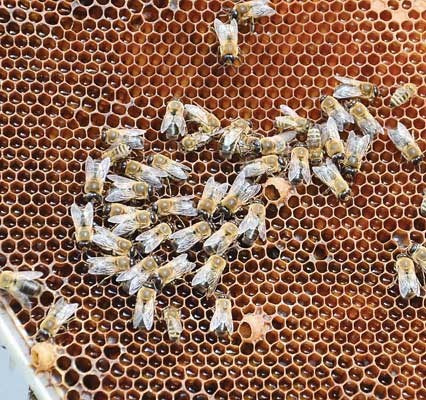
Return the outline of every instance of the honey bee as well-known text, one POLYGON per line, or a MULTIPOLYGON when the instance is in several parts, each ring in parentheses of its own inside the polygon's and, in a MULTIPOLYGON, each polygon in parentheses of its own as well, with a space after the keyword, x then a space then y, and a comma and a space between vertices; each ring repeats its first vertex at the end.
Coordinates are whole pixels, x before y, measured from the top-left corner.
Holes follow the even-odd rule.
POLYGON ((420 148, 406 127, 402 123, 398 122, 396 129, 389 129, 387 134, 396 147, 408 161, 411 161, 415 164, 419 164, 423 158, 423 154, 420 148))
POLYGON ((379 95, 379 91, 377 86, 367 82, 364 82, 350 78, 342 77, 334 77, 342 84, 335 88, 333 96, 337 99, 361 98, 369 100, 373 99, 379 95))
POLYGON ((220 255, 224 254, 233 243, 237 240, 238 234, 238 226, 231 222, 226 222, 221 226, 219 230, 212 234, 204 243, 203 249, 206 253, 210 255, 215 254, 220 255))
POLYGON ((174 99, 169 101, 167 105, 166 112, 161 125, 160 132, 164 133, 165 131, 167 139, 177 138, 180 136, 185 136, 187 130, 185 121, 184 117, 184 113, 185 109, 183 104, 179 99, 174 99))
POLYGON ((142 182, 134 180, 124 177, 116 175, 108 175, 108 179, 112 181, 113 183, 111 188, 104 201, 110 202, 114 202, 127 201, 134 199, 142 200, 146 200, 152 193, 152 188, 146 182, 142 182))
POLYGON ((161 266, 153 272, 151 279, 155 287, 158 291, 163 289, 162 288, 173 281, 181 278, 185 275, 189 273, 195 268, 196 264, 191 262, 187 259, 187 254, 181 254, 167 263, 161 266))
POLYGON ((248 162, 242 170, 246 177, 258 177, 264 174, 271 175, 278 173, 282 170, 285 164, 284 160, 276 155, 268 155, 252 161, 248 162))
POLYGON ((286 132, 269 137, 262 137, 260 140, 260 151, 262 155, 271 155, 275 154, 278 155, 282 155, 288 151, 288 143, 296 137, 296 131, 290 131, 286 132))
POLYGON ((231 65, 235 63, 235 61, 239 60, 238 33, 238 25, 236 20, 232 19, 230 23, 226 24, 222 22, 218 19, 214 19, 214 28, 219 40, 219 52, 221 59, 221 63, 225 65, 231 65))
POLYGON ((126 158, 130 155, 132 150, 130 148, 127 144, 123 143, 122 143, 110 147, 102 153, 102 159, 109 158, 111 162, 111 166, 117 163, 118 161, 126 158))
POLYGON ((72 220, 73 220, 75 231, 75 238, 77 245, 77 247, 81 249, 87 247, 91 243, 93 236, 93 205, 89 201, 84 207, 80 208, 74 203, 70 208, 72 220))
POLYGON ((206 239, 211 235, 212 231, 209 223, 204 221, 193 224, 193 225, 177 231, 172 234, 169 238, 172 243, 174 248, 177 253, 181 253, 185 252, 191 248, 198 243, 206 239))
POLYGON ((170 159, 160 154, 155 154, 148 157, 148 163, 153 167, 163 171, 172 179, 182 180, 186 180, 188 177, 188 172, 191 172, 191 168, 188 167, 180 163, 170 159))
POLYGON ((325 148, 327 155, 335 162, 337 162, 344 159, 345 154, 344 143, 340 137, 336 122, 332 117, 329 117, 326 123, 321 126, 321 138, 325 148))
POLYGON ((398 107, 410 100, 411 98, 417 94, 417 89, 416 85, 409 83, 407 83, 396 89, 390 100, 390 106, 391 108, 398 107))
POLYGON ((197 208, 198 212, 205 218, 211 218, 214 214, 218 205, 223 198, 225 196, 229 186, 227 183, 217 183, 212 176, 206 182, 202 196, 198 203, 197 208))
POLYGON ((149 330, 153 327, 154 319, 155 306, 156 292, 153 288, 146 286, 142 286, 137 293, 136 302, 133 319, 133 328, 135 329, 139 328, 149 330))
POLYGON ((166 324, 169 338, 172 341, 178 341, 183 330, 183 328, 180 316, 180 311, 176 307, 170 306, 163 309, 163 318, 166 324))
POLYGON ((149 281, 153 272, 159 267, 157 257, 149 256, 144 258, 137 263, 129 269, 122 272, 116 278, 117 282, 121 282, 126 287, 129 294, 132 295, 138 292, 138 291, 145 283, 149 281))
POLYGON ((261 186, 257 184, 252 184, 247 181, 244 172, 240 172, 237 176, 232 185, 230 189, 228 194, 224 197, 220 203, 220 208, 223 213, 228 217, 236 213, 240 208, 246 204, 258 194, 261 189, 261 186))
POLYGON ((142 249, 141 249, 144 254, 149 254, 158 247, 162 243, 167 240, 172 233, 172 229, 170 227, 167 223, 161 223, 149 230, 142 233, 135 238, 135 240, 141 242, 142 249))
POLYGON ((230 10, 229 14, 231 18, 236 20, 239 24, 247 24, 249 20, 253 31, 254 21, 256 19, 265 16, 273 16, 276 12, 273 8, 268 5, 268 0, 253 0, 251 1, 246 1, 238 3, 230 10))
POLYGON ((424 217, 426 217, 426 190, 423 194, 423 198, 420 208, 420 214, 424 217))
POLYGON ((281 105, 280 109, 284 116, 280 116, 275 118, 275 124, 276 128, 280 131, 290 130, 294 131, 298 133, 306 133, 313 123, 306 118, 300 117, 294 110, 289 107, 285 105, 281 105))
POLYGON ((119 215, 128 214, 132 214, 139 210, 137 207, 134 207, 126 205, 119 203, 109 203, 104 205, 103 210, 103 215, 106 216, 111 217, 119 215))
POLYGON ((102 194, 105 180, 109 170, 111 163, 110 159, 106 158, 102 160, 94 160, 88 155, 85 165, 85 181, 84 190, 85 196, 84 196, 87 201, 91 201, 100 202, 102 198, 102 194))
POLYGON ((308 149, 309 156, 309 160, 312 165, 318 165, 322 162, 323 156, 322 144, 321 139, 321 134, 320 130, 318 126, 312 126, 307 133, 307 141, 306 141, 308 149))
POLYGON ((115 146, 121 144, 125 144, 131 149, 144 149, 144 135, 146 132, 145 130, 137 129, 125 129, 111 128, 107 128, 102 131, 101 140, 107 144, 111 146, 115 146))
POLYGON ((227 127, 221 130, 221 138, 220 142, 221 150, 221 155, 227 159, 231 159, 234 154, 244 155, 251 150, 251 147, 253 147, 252 142, 254 143, 257 141, 259 147, 260 143, 259 139, 253 137, 248 134, 251 132, 251 126, 249 121, 240 118, 235 120, 227 127))
POLYGON ((136 209, 135 211, 127 214, 122 214, 113 216, 108 219, 108 222, 112 223, 117 224, 112 230, 115 235, 122 236, 128 236, 132 234, 137 231, 141 231, 148 228, 157 221, 157 217, 153 212, 146 210, 140 210, 136 209))
POLYGON ((214 314, 213 315, 210 324, 209 331, 215 332, 219 335, 223 335, 227 333, 230 335, 233 333, 232 307, 231 299, 226 295, 221 294, 216 298, 214 314))
POLYGON ((376 134, 380 133, 384 133, 383 129, 370 113, 366 107, 360 102, 356 102, 349 110, 350 113, 353 117, 357 125, 361 131, 365 135, 369 135, 372 137, 376 136, 376 134))
POLYGON ((105 228, 99 226, 95 226, 95 233, 93 236, 93 243, 103 250, 110 252, 116 255, 123 255, 125 256, 129 254, 132 248, 132 242, 126 239, 120 237, 113 233, 109 230, 105 228))
POLYGON ((403 253, 397 256, 395 267, 398 274, 399 287, 401 296, 405 299, 410 299, 417 296, 420 296, 421 286, 419 281, 416 275, 415 266, 413 260, 403 253))
POLYGON ((410 245, 407 250, 408 253, 416 264, 418 264, 423 271, 426 272, 426 247, 417 243, 410 245))
POLYGON ((196 216, 198 213, 197 209, 195 208, 192 200, 195 196, 189 195, 187 196, 178 196, 170 198, 162 199, 157 200, 152 206, 153 211, 159 216, 163 217, 172 215, 189 216, 196 216))
POLYGON ((193 122, 199 125, 199 130, 201 133, 205 133, 211 136, 220 128, 220 122, 218 118, 214 114, 207 111, 201 107, 197 105, 185 104, 185 110, 187 114, 189 121, 193 122))
POLYGON ((167 172, 160 169, 145 165, 137 161, 133 160, 129 160, 126 164, 125 170, 124 174, 129 177, 135 179, 139 181, 143 181, 147 183, 151 186, 155 188, 161 188, 163 185, 160 178, 165 178, 168 176, 167 172))
POLYGON ((76 311, 80 306, 76 303, 67 303, 65 299, 61 297, 49 310, 47 315, 40 325, 39 330, 37 334, 37 341, 44 341, 55 336, 58 333, 62 326, 64 324, 73 316, 76 311))
POLYGON ((0 289, 5 291, 21 303, 21 305, 27 308, 31 308, 29 297, 34 297, 39 295, 42 290, 42 285, 35 280, 43 276, 42 272, 34 271, 22 271, 18 272, 8 271, 2 271, 0 274, 0 289))
POLYGON ((248 213, 241 222, 239 226, 238 234, 243 236, 241 240, 244 245, 251 246, 255 241, 258 235, 262 241, 266 241, 266 226, 265 221, 266 211, 264 205, 260 203, 254 203, 249 206, 248 213))
POLYGON ((222 257, 214 254, 215 255, 211 255, 204 265, 196 272, 192 280, 191 285, 197 290, 210 296, 213 294, 219 281, 222 274, 227 264, 226 260, 222 257))
POLYGON ((184 151, 187 152, 195 151, 208 144, 214 139, 215 135, 210 133, 206 133, 201 131, 199 131, 192 134, 187 135, 181 140, 181 145, 184 151))
POLYGON ((339 171, 333 162, 329 158, 324 165, 312 168, 315 174, 324 184, 328 186, 335 195, 342 201, 346 200, 351 193, 348 183, 344 180, 339 171))
POLYGON ((131 262, 129 256, 103 256, 99 257, 89 257, 87 260, 89 267, 88 273, 95 275, 101 275, 110 276, 121 273, 130 269, 131 262))
POLYGON ((309 154, 308 150, 304 147, 299 146, 293 148, 291 154, 291 158, 289 163, 288 174, 288 178, 291 184, 296 185, 300 183, 304 180, 306 184, 311 184, 311 175, 309 165, 309 154))
POLYGON ((368 150, 371 141, 370 136, 366 135, 359 138, 352 130, 349 134, 348 139, 346 144, 345 155, 344 159, 342 163, 342 173, 353 176, 361 169, 362 160, 365 156, 368 150))
POLYGON ((344 130, 345 124, 354 124, 354 117, 349 113, 345 109, 334 97, 330 96, 325 96, 321 103, 321 109, 323 113, 329 117, 333 118, 336 123, 339 132, 344 130))

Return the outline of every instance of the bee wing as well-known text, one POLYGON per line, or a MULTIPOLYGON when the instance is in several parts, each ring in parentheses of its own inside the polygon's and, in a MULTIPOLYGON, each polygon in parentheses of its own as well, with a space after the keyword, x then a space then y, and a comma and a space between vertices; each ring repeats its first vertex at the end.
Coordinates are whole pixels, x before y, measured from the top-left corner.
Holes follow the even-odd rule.
POLYGON ((101 181, 105 181, 106 178, 109 171, 110 165, 111 165, 111 161, 109 157, 107 157, 100 162, 99 167, 99 177, 103 180, 101 181))
POLYGON ((210 325, 210 331, 215 331, 220 325, 224 324, 230 334, 232 334, 233 330, 233 326, 232 315, 229 311, 229 313, 225 313, 224 311, 219 309, 220 310, 215 310, 215 312, 213 315, 210 325))
POLYGON ((259 223, 259 219, 256 216, 249 212, 244 218, 241 222, 239 226, 238 233, 240 235, 248 231, 249 230, 254 230, 258 227, 259 223))
POLYGON ((144 252, 147 254, 153 251, 154 250, 161 244, 162 240, 162 236, 158 235, 157 232, 156 228, 154 228, 149 230, 142 233, 135 238, 135 240, 140 242, 142 243, 144 248, 144 252))
POLYGON ((163 118, 162 123, 160 128, 160 132, 163 133, 167 130, 174 121, 174 115, 168 112, 167 111, 163 118))
POLYGON ((91 156, 88 156, 86 160, 85 167, 85 172, 86 180, 88 180, 92 178, 95 174, 96 170, 95 172, 96 165, 95 167, 95 162, 91 156))
POLYGON ((182 115, 177 116, 178 115, 174 116, 174 122, 176 125, 178 129, 179 134, 182 136, 184 136, 185 135, 187 131, 185 119, 181 116, 182 115))
POLYGON ((306 164, 302 164, 302 166, 301 170, 302 176, 306 183, 307 184, 309 185, 311 182, 311 174, 310 170, 309 165, 307 162, 306 164))
POLYGON ((10 295, 16 299, 21 305, 28 309, 32 308, 31 307, 31 303, 30 299, 28 295, 21 292, 21 291, 14 287, 11 287, 8 291, 10 295))
POLYGON ((223 240, 223 237, 219 231, 218 231, 214 233, 204 242, 204 248, 208 247, 217 248, 216 255, 221 255, 226 251, 228 247, 227 243, 223 240))
POLYGON ((156 188, 161 188, 163 185, 160 178, 164 178, 168 176, 167 172, 164 171, 154 167, 143 165, 142 170, 142 172, 140 176, 140 179, 144 181, 150 185, 156 188))
POLYGON ((388 130, 388 135, 391 140, 398 149, 404 148, 406 145, 414 142, 413 138, 408 130, 402 123, 398 122, 397 127, 396 129, 392 129, 388 130))
POLYGON ((299 178, 300 169, 301 169, 300 161, 295 157, 291 157, 289 164, 288 171, 288 178, 290 182, 297 178, 299 178))
POLYGON ((188 167, 180 163, 173 161, 169 163, 168 163, 166 167, 165 168, 166 171, 169 175, 178 179, 185 180, 189 177, 188 176, 187 172, 191 171, 192 170, 188 167))
POLYGON ((111 174, 107 176, 109 180, 111 180, 116 187, 123 189, 130 189, 132 186, 136 181, 132 179, 125 177, 111 174))
POLYGON ((230 189, 228 194, 231 195, 235 195, 239 194, 246 184, 245 174, 242 172, 240 172, 235 179, 230 189))
POLYGON ((144 306, 143 319, 143 321, 144 325, 147 330, 151 330, 154 320, 155 301, 154 297, 147 301, 144 306))
POLYGON ((74 225, 78 227, 82 225, 82 221, 83 213, 81 209, 74 203, 73 203, 70 208, 70 211, 71 215, 74 225))
POLYGON ((328 164, 316 167, 312 167, 312 169, 314 173, 322 182, 328 186, 330 186, 331 180, 332 182, 332 177, 331 172, 328 165, 326 165, 328 164))
MULTIPOLYGON (((53 315, 55 316, 59 326, 60 325, 61 325, 71 318, 71 317, 76 311, 79 307, 79 304, 75 303, 67 303, 64 298, 60 298, 55 304, 51 310, 53 315)), ((50 310, 49 313, 50 315, 50 310)))
POLYGON ((208 115, 207 111, 200 107, 196 105, 187 104, 184 106, 185 110, 189 116, 190 119, 203 125, 209 125, 208 115))
POLYGON ((238 41, 238 25, 235 19, 234 19, 228 24, 222 23, 219 19, 215 19, 214 22, 214 28, 217 34, 220 43, 224 43, 228 41, 231 41, 235 43, 238 41))
POLYGON ((133 219, 129 219, 117 225, 112 229, 112 233, 113 233, 118 236, 124 236, 132 234, 136 229, 137 231, 137 224, 135 220, 133 219))
POLYGON ((201 199, 206 199, 213 198, 214 193, 216 189, 219 184, 215 181, 213 176, 211 176, 206 182, 201 199))
POLYGON ((223 134, 222 137, 222 142, 223 146, 230 147, 234 148, 237 144, 239 141, 241 137, 241 130, 239 129, 225 129, 223 134))
POLYGON ((194 287, 201 285, 208 287, 207 291, 207 295, 210 296, 214 292, 222 274, 218 271, 214 272, 208 265, 205 265, 199 269, 194 276, 191 283, 191 286, 194 287))
POLYGON ((187 260, 187 254, 181 254, 170 261, 173 265, 173 266, 175 273, 175 279, 179 278, 186 274, 190 272, 195 268, 196 264, 191 262, 187 260))
POLYGON ((143 136, 146 132, 146 130, 133 128, 129 128, 131 129, 122 129, 122 132, 126 135, 132 137, 138 137, 143 136))
POLYGON ((134 217, 132 213, 128 214, 125 214, 115 215, 111 217, 108 218, 108 222, 116 224, 119 224, 127 221, 134 218, 134 217))
POLYGON ((261 175, 267 172, 268 171, 268 167, 266 164, 259 160, 254 160, 256 161, 251 162, 245 166, 242 170, 246 177, 256 177, 261 175))
POLYGON ((292 110, 289 106, 285 105, 281 105, 280 108, 281 111, 284 115, 289 116, 294 118, 299 116, 298 115, 293 109, 292 110))
POLYGON ((352 123, 350 124, 354 123, 354 120, 352 115, 346 111, 343 107, 339 105, 333 112, 331 112, 329 116, 333 118, 339 131, 343 131, 344 129, 345 124, 352 123))
POLYGON ((138 273, 131 280, 129 287, 129 294, 132 295, 138 292, 139 289, 147 282, 150 277, 151 274, 148 273, 143 271, 138 271, 138 273))
POLYGON ((170 236, 169 239, 174 241, 176 245, 176 252, 179 253, 185 252, 191 248, 199 241, 191 226, 177 231, 170 236))
POLYGON ((374 118, 370 113, 367 118, 365 118, 362 120, 358 120, 357 123, 361 131, 366 135, 375 136, 377 132, 378 133, 383 133, 384 131, 382 127, 380 125, 374 118))
POLYGON ((287 143, 288 143, 296 137, 297 133, 296 131, 288 131, 281 133, 274 136, 271 138, 274 138, 278 140, 281 140, 287 143))
POLYGON ((92 226, 93 224, 93 217, 94 213, 93 208, 93 204, 90 202, 88 202, 84 208, 83 210, 84 224, 87 226, 92 226))
POLYGON ((367 152, 371 141, 370 136, 366 135, 362 136, 364 137, 359 138, 359 140, 357 140, 357 145, 356 154, 359 155, 362 159, 367 152))
POLYGON ((229 185, 228 183, 216 184, 217 185, 212 196, 213 201, 216 203, 220 202, 225 196, 227 191, 228 191, 229 185))
POLYGON ((113 190, 112 188, 106 197, 105 196, 105 201, 108 202, 118 202, 130 200, 135 197, 135 193, 131 190, 124 189, 118 188, 113 188, 113 190))
POLYGON ((243 190, 240 194, 240 199, 243 203, 247 203, 247 202, 258 194, 261 189, 261 185, 259 184, 253 184, 247 183, 243 190))
POLYGON ((329 139, 340 139, 340 137, 337 125, 335 120, 331 117, 329 117, 326 123, 321 125, 321 137, 322 143, 324 143, 329 139))
POLYGON ((114 263, 115 257, 109 256, 104 256, 100 257, 89 257, 87 261, 90 267, 88 273, 95 275, 113 275, 115 271, 115 265, 114 263))
POLYGON ((266 237, 267 233, 265 220, 264 218, 261 220, 259 220, 258 230, 259 234, 259 238, 260 237, 262 241, 266 241, 267 235, 266 237))
POLYGON ((401 296, 405 298, 410 297, 411 293, 415 293, 415 296, 420 296, 421 286, 420 288, 420 283, 418 279, 415 274, 401 274, 399 277, 399 284, 400 292, 401 296))
POLYGON ((176 199, 175 206, 175 213, 179 215, 190 216, 196 216, 198 213, 197 209, 195 208, 193 203, 191 199, 195 196, 183 196, 181 197, 176 199))
POLYGON ((262 1, 258 1, 253 4, 251 11, 251 15, 255 18, 265 16, 271 16, 275 14, 275 9, 265 4, 267 2, 262 1))
POLYGON ((358 97, 362 96, 362 94, 361 90, 358 86, 354 86, 350 84, 344 84, 337 86, 334 90, 333 96, 337 99, 342 99, 358 97))
POLYGON ((99 246, 101 247, 108 248, 114 248, 116 243, 115 240, 115 235, 107 229, 104 228, 96 225, 95 229, 95 233, 93 236, 93 242, 99 246))
POLYGON ((124 142, 132 149, 143 149, 144 147, 144 135, 147 131, 140 129, 124 129, 122 130, 124 137, 124 142))

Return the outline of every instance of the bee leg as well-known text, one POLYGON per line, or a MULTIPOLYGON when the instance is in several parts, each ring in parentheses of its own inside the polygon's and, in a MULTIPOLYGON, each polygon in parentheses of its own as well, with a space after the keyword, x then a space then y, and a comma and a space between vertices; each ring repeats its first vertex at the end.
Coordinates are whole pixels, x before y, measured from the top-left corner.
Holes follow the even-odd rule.
POLYGON ((111 276, 107 276, 103 278, 99 283, 101 285, 103 285, 110 277, 111 276))
POLYGON ((250 22, 250 33, 254 33, 255 28, 255 24, 254 19, 255 18, 251 17, 250 22))

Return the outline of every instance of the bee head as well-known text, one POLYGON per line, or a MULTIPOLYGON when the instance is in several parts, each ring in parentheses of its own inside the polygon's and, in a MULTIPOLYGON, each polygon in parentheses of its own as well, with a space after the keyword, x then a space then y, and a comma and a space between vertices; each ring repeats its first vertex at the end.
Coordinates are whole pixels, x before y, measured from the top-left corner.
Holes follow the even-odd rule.
POLYGON ((422 156, 418 156, 420 157, 415 157, 417 158, 413 159, 412 163, 413 161, 413 164, 418 165, 421 163, 423 157, 422 156))
POLYGON ((126 169, 128 164, 128 160, 123 160, 118 163, 118 168, 121 172, 125 173, 124 172, 126 169))
POLYGON ((101 132, 101 139, 104 143, 106 140, 107 136, 107 132, 108 128, 104 127, 101 132))
POLYGON ((254 140, 252 144, 253 146, 253 148, 255 152, 256 153, 260 154, 261 150, 261 146, 260 139, 255 139, 257 140, 254 140))
POLYGON ((158 211, 158 206, 157 202, 156 202, 152 204, 151 208, 153 212, 153 213, 157 213, 158 211))
POLYGON ((105 203, 107 204, 104 204, 102 208, 101 213, 103 217, 109 216, 109 215, 111 211, 111 204, 109 203, 105 203))
POLYGON ((357 171, 357 170, 351 167, 342 167, 342 171, 344 175, 350 177, 351 179, 356 175, 357 171))
POLYGON ((230 219, 232 216, 231 212, 225 207, 220 205, 218 208, 219 213, 223 215, 225 219, 230 219))
POLYGON ((158 275, 154 275, 152 279, 151 280, 152 284, 154 287, 156 291, 158 291, 162 290, 163 286, 163 280, 158 275))
POLYGON ((154 210, 151 210, 150 215, 150 217, 152 224, 156 224, 158 222, 158 218, 156 212, 155 214, 154 210))
POLYGON ((236 9, 232 9, 231 11, 230 9, 229 15, 231 19, 233 19, 237 20, 238 18, 238 11, 236 9))
POLYGON ((208 219, 209 217, 209 215, 207 211, 203 210, 198 210, 198 214, 204 219, 208 219))
POLYGON ((282 157, 278 157, 278 162, 280 166, 284 167, 286 164, 286 162, 284 158, 282 157))
POLYGON ((95 203, 100 203, 102 200, 102 196, 96 193, 86 193, 83 197, 85 201, 95 203))
POLYGON ((410 245, 407 250, 408 255, 412 256, 419 247, 420 245, 418 243, 414 243, 410 245))
POLYGON ((332 158, 332 161, 336 163, 338 163, 344 159, 344 154, 340 153, 337 153, 339 154, 335 154, 332 158))
POLYGON ((150 185, 148 185, 148 196, 152 196, 154 191, 153 187, 150 185))
POLYGON ((81 241, 77 242, 77 244, 76 245, 79 250, 86 250, 88 249, 90 245, 90 241, 88 241, 84 240, 86 241, 81 241))
POLYGON ((342 193, 341 193, 339 197, 341 201, 347 201, 349 198, 351 194, 351 192, 349 188, 348 190, 347 190, 342 193))
POLYGON ((135 243, 130 250, 129 254, 131 266, 135 265, 137 261, 137 257, 142 258, 143 250, 142 245, 139 243, 135 243))
POLYGON ((39 342, 43 342, 47 340, 48 340, 49 336, 50 336, 48 332, 42 329, 37 333, 36 337, 36 341, 39 342))
POLYGON ((227 65, 233 65, 236 60, 236 57, 232 56, 234 55, 226 54, 228 55, 224 55, 222 59, 222 64, 227 65))
POLYGON ((151 164, 153 161, 153 157, 155 156, 151 155, 149 157, 148 155, 147 162, 149 164, 151 164))
POLYGON ((379 90, 378 86, 374 86, 373 89, 373 93, 374 97, 378 97, 380 93, 379 90))

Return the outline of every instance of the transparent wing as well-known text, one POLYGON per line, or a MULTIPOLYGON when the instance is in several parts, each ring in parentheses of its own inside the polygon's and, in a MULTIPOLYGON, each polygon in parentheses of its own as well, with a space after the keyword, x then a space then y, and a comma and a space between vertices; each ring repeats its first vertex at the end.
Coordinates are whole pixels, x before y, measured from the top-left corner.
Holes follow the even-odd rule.
POLYGON ((229 185, 228 183, 224 183, 220 184, 216 183, 216 185, 212 198, 215 203, 217 203, 221 201, 224 198, 229 187, 229 185))
POLYGON ((214 179, 214 178, 212 175, 206 182, 201 199, 207 199, 212 198, 218 184, 214 179))
POLYGON ((335 120, 338 131, 342 131, 344 128, 345 124, 354 123, 354 120, 352 116, 341 106, 337 107, 336 107, 334 111, 330 113, 329 117, 330 116, 335 120))
POLYGON ((135 194, 132 190, 128 190, 119 188, 112 188, 108 194, 105 199, 106 202, 118 202, 130 200, 134 198, 135 194))
POLYGON ((136 329, 140 326, 142 321, 143 321, 143 317, 144 309, 143 304, 138 301, 136 302, 133 318, 133 328, 136 329))
POLYGON ((194 209, 194 205, 192 201, 193 196, 183 196, 179 198, 176 198, 175 207, 175 213, 178 215, 191 216, 195 216, 199 213, 195 207, 194 209))
POLYGON ((309 185, 311 182, 311 174, 310 170, 309 165, 308 163, 302 163, 301 171, 303 179, 304 179, 305 183, 309 185))
POLYGON ((259 1, 254 4, 251 10, 251 15, 256 18, 258 17, 267 16, 271 16, 275 14, 275 9, 267 5, 263 2, 259 1))
POLYGON ((420 283, 415 274, 401 274, 399 278, 399 283, 400 293, 402 297, 407 298, 407 297, 411 297, 411 293, 415 293, 415 296, 420 296, 420 294, 421 288, 420 283))
POLYGON ((335 79, 341 83, 346 85, 357 86, 358 86, 364 83, 364 82, 351 78, 336 76, 335 75, 335 79))
POLYGON ((344 84, 336 87, 334 91, 333 96, 337 99, 342 99, 358 97, 362 96, 362 93, 359 87, 346 84, 344 84))
POLYGON ((203 125, 209 125, 208 114, 204 109, 198 106, 194 105, 187 104, 184 106, 186 111, 189 115, 190 119, 191 119, 203 125))
POLYGON ((321 165, 323 166, 313 167, 312 168, 312 169, 314 173, 322 182, 328 186, 330 186, 332 180, 331 175, 329 170, 328 165, 321 165))
MULTIPOLYGON (((79 307, 79 304, 75 303, 67 303, 64 298, 60 298, 55 304, 53 308, 52 313, 56 318, 58 325, 61 325, 65 323, 76 311, 79 307)), ((50 315, 50 310, 49 313, 50 315)))
POLYGON ((268 166, 264 163, 261 161, 254 161, 245 166, 242 170, 246 177, 255 177, 259 176, 268 172, 268 166))
POLYGON ((238 38, 238 27, 237 22, 233 19, 229 24, 225 24, 220 21, 219 19, 215 19, 214 22, 214 28, 217 34, 220 43, 223 43, 232 40, 233 42, 237 42, 238 38))
POLYGON ((283 114, 295 118, 293 117, 298 117, 298 114, 292 109, 288 106, 286 105, 282 105, 281 104, 280 109, 283 114))
POLYGON ((239 129, 232 128, 230 129, 226 129, 225 132, 222 137, 222 142, 223 146, 229 147, 232 148, 236 146, 240 139, 241 135, 241 130, 239 129))
POLYGON ((108 248, 111 249, 115 248, 116 242, 116 238, 114 234, 107 229, 104 228, 96 225, 95 229, 95 233, 93 236, 93 242, 99 246, 104 248, 108 248))
POLYGON ((288 178, 291 183, 294 179, 298 179, 299 178, 300 170, 301 168, 299 159, 296 157, 291 157, 291 159, 289 163, 288 172, 288 178))
POLYGON ((93 208, 93 204, 90 202, 88 202, 85 207, 84 206, 83 213, 84 225, 88 226, 92 226, 93 224, 93 214, 94 216, 93 208))
POLYGON ((42 277, 43 275, 43 273, 39 271, 20 271, 15 273, 15 276, 17 280, 34 280, 42 277))
POLYGON ((143 271, 138 271, 138 272, 131 281, 129 287, 129 294, 132 295, 138 292, 139 289, 147 282, 150 277, 151 274, 148 273, 143 271))
POLYGON ((178 231, 177 231, 170 236, 169 239, 174 241, 176 245, 176 252, 179 253, 185 252, 191 248, 199 241, 191 226, 178 231))
POLYGON ((114 262, 116 258, 111 256, 106 256, 102 257, 89 257, 87 261, 89 265, 88 273, 95 275, 113 275, 115 272, 115 266, 114 262))
POLYGON ((258 228, 259 236, 260 237, 262 241, 266 241, 267 236, 266 223, 264 218, 262 218, 259 222, 258 228))
POLYGON ((154 320, 155 300, 153 297, 152 299, 151 299, 145 303, 144 307, 143 316, 143 321, 144 325, 147 330, 151 330, 154 320))
POLYGON ((135 240, 140 242, 142 243, 144 248, 144 252, 147 254, 153 251, 154 250, 161 244, 162 240, 162 236, 158 235, 156 227, 154 227, 154 228, 142 233, 135 238, 135 240))
POLYGON ((108 175, 108 179, 112 181, 116 187, 124 189, 130 189, 136 182, 135 180, 125 177, 117 175, 108 175))
POLYGON ((178 179, 185 180, 188 178, 188 174, 184 171, 187 171, 191 169, 182 164, 173 161, 169 163, 168 163, 166 167, 165 168, 166 171, 169 175, 178 179))
POLYGON ((367 152, 371 141, 370 136, 366 135, 362 136, 364 137, 358 138, 356 145, 356 154, 361 158, 363 158, 367 152))
POLYGON ((88 156, 86 160, 85 167, 85 172, 86 180, 90 180, 93 176, 94 177, 96 171, 95 168, 96 168, 95 163, 92 157, 90 156, 88 156))
POLYGON ((216 309, 213 315, 210 323, 210 327, 209 329, 210 331, 214 331, 218 329, 221 325, 226 323, 226 316, 221 309, 216 309))
POLYGON ((337 125, 335 120, 331 117, 329 117, 326 123, 322 125, 322 141, 324 144, 326 140, 331 139, 340 140, 340 137, 337 125))
POLYGON ((82 224, 82 220, 83 214, 81 209, 74 203, 73 203, 70 208, 71 216, 75 227, 80 227, 82 224))
POLYGON ((400 151, 403 148, 408 144, 410 144, 414 142, 413 138, 408 130, 402 123, 398 122, 397 127, 396 129, 391 129, 388 131, 388 135, 391 140, 400 151))
POLYGON ((161 188, 163 185, 161 181, 161 178, 163 178, 167 177, 167 173, 164 171, 154 167, 143 165, 141 177, 142 181, 143 180, 152 186, 157 188, 161 188))
POLYGON ((139 129, 123 129, 124 142, 132 149, 143 149, 144 147, 143 142, 144 144, 144 136, 146 132, 145 130, 139 129))
POLYGON ((132 219, 134 219, 134 214, 122 214, 118 215, 115 215, 111 217, 108 218, 108 222, 116 224, 122 223, 132 219))
POLYGON ((207 286, 207 291, 208 297, 214 292, 219 281, 221 276, 220 272, 214 273, 209 265, 205 265, 199 269, 194 276, 191 283, 192 287, 201 286, 207 286))
POLYGON ((261 185, 259 184, 251 184, 247 183, 243 190, 240 194, 239 199, 244 203, 246 203, 254 197, 259 193, 261 189, 261 185))
POLYGON ((240 172, 235 179, 232 185, 228 194, 231 195, 238 195, 242 190, 246 184, 245 174, 242 172, 240 172))
POLYGON ((99 167, 99 171, 98 169, 99 177, 103 180, 101 181, 105 181, 106 178, 110 168, 111 162, 110 158, 107 157, 100 162, 99 167))
POLYGON ((383 133, 384 131, 380 124, 375 120, 373 116, 369 115, 368 118, 364 118, 363 120, 358 120, 357 123, 362 132, 366 135, 375 136, 376 133, 383 133))
POLYGON ((113 233, 118 236, 126 236, 131 234, 135 232, 136 231, 138 226, 136 221, 133 219, 129 219, 127 220, 122 222, 117 225, 112 229, 112 233, 113 233))
POLYGON ((353 132, 355 131, 350 131, 350 133, 349 133, 346 145, 346 153, 349 154, 356 154, 357 150, 357 143, 360 138, 353 132))
POLYGON ((292 140, 296 137, 297 133, 296 131, 289 131, 285 132, 272 136, 272 139, 276 140, 283 141, 286 143, 290 142, 292 140))
POLYGON ((166 113, 162 121, 161 127, 160 128, 160 132, 163 133, 170 127, 173 122, 174 118, 174 117, 171 113, 167 112, 166 113))
POLYGON ((185 135, 187 130, 186 125, 185 119, 181 116, 180 115, 174 117, 174 122, 177 127, 178 131, 181 136, 183 136, 185 135))
POLYGON ((256 216, 249 212, 241 222, 239 226, 238 234, 240 235, 243 234, 249 230, 254 230, 258 227, 259 223, 259 219, 256 216))
POLYGON ((169 264, 172 264, 175 272, 175 279, 177 279, 188 273, 192 271, 193 268, 195 268, 195 263, 193 263, 187 260, 187 254, 182 254, 178 256, 171 260, 169 264))
POLYGON ((204 242, 204 248, 209 247, 215 248, 216 249, 216 253, 217 255, 221 255, 228 249, 229 245, 229 243, 223 239, 223 234, 219 231, 217 231, 204 242))
POLYGON ((126 135, 132 137, 138 137, 143 136, 146 132, 146 130, 133 128, 129 128, 131 129, 122 129, 122 132, 126 135))
POLYGON ((8 291, 9 294, 14 298, 23 306, 28 309, 32 308, 31 307, 31 302, 29 296, 21 292, 21 291, 14 287, 11 287, 8 291))

